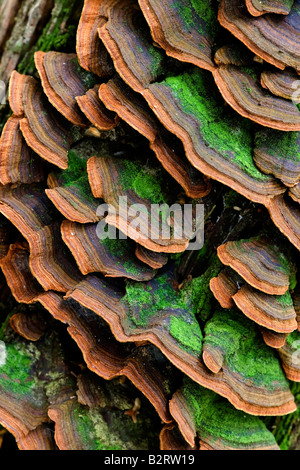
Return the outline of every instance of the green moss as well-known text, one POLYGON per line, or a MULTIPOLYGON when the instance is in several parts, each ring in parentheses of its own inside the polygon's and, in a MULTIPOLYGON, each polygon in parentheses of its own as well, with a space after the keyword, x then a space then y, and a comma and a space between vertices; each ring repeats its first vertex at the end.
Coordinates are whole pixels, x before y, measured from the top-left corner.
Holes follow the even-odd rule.
POLYGON ((24 400, 31 403, 37 408, 40 406, 45 407, 45 402, 44 381, 39 379, 39 375, 37 372, 37 364, 41 357, 41 353, 35 344, 29 342, 21 341, 14 339, 14 335, 10 327, 6 327, 5 335, 2 337, 5 345, 6 356, 4 364, 0 366, 0 390, 7 392, 15 397, 15 399, 24 400))
POLYGON ((150 56, 151 58, 150 67, 151 75, 153 79, 154 80, 161 75, 161 74, 165 72, 165 70, 164 63, 165 59, 161 52, 152 44, 152 43, 148 45, 147 52, 150 56))
POLYGON ((293 300, 289 291, 288 290, 285 294, 281 295, 275 297, 277 301, 283 308, 292 307, 293 307, 293 300))
POLYGON ((168 202, 163 190, 164 181, 161 173, 152 169, 144 167, 140 164, 136 162, 128 160, 122 160, 121 164, 122 166, 122 172, 120 172, 120 181, 124 191, 131 189, 140 197, 148 200, 153 204, 161 204, 168 202))
POLYGON ((75 66, 76 73, 80 78, 81 81, 84 85, 87 91, 88 90, 92 88, 98 83, 99 83, 99 77, 92 73, 87 71, 80 66, 77 58, 76 58, 72 61, 75 66))
POLYGON ((6 361, 4 365, 0 366, 0 388, 9 391, 14 394, 21 396, 30 394, 35 385, 35 381, 31 376, 32 360, 32 356, 26 352, 25 348, 20 349, 13 345, 7 343, 6 348, 6 361))
POLYGON ((64 171, 63 176, 66 185, 68 184, 72 184, 74 177, 78 179, 82 177, 86 172, 86 170, 87 160, 74 150, 70 150, 68 154, 68 168, 64 171))
POLYGON ((54 7, 51 14, 52 16, 50 23, 45 27, 37 43, 37 49, 45 51, 62 49, 61 48, 67 45, 70 41, 76 34, 76 25, 72 24, 66 26, 65 30, 61 27, 63 22, 70 19, 70 16, 75 4, 78 3, 73 0, 56 0, 54 7))
POLYGON ((266 128, 258 131, 255 135, 255 148, 260 149, 267 148, 267 153, 279 160, 288 160, 296 163, 300 161, 300 141, 298 132, 287 132, 271 129, 266 128))
POLYGON ((196 429, 200 439, 205 439, 209 443, 224 441, 223 444, 235 448, 251 446, 276 445, 275 437, 269 432, 264 424, 258 417, 249 415, 236 409, 225 399, 215 393, 200 386, 185 377, 184 379, 183 394, 186 400, 186 404, 193 416, 196 429))
POLYGON ((126 261, 121 261, 116 263, 122 265, 125 270, 129 275, 136 276, 143 273, 143 271, 147 271, 147 267, 143 268, 142 264, 140 265, 136 265, 138 264, 133 262, 135 261, 125 260, 126 261))
POLYGON ((143 263, 138 260, 134 255, 135 246, 130 239, 120 239, 117 233, 117 239, 112 239, 108 237, 98 241, 108 250, 112 257, 120 259, 115 261, 117 265, 122 267, 128 274, 133 275, 138 275, 144 273, 149 272, 149 268, 143 263))
POLYGON ((154 80, 164 72, 165 56, 163 52, 153 45, 153 41, 150 34, 147 25, 145 25, 143 20, 143 27, 138 24, 135 31, 135 46, 136 50, 135 59, 137 63, 143 64, 146 70, 150 72, 152 82, 154 80))
POLYGON ((278 265, 276 265, 276 268, 290 276, 291 274, 291 262, 286 255, 282 252, 275 246, 274 245, 274 250, 276 253, 278 260, 278 265))
POLYGON ((186 291, 181 291, 177 292, 172 285, 172 279, 168 273, 164 273, 148 283, 128 282, 126 286, 126 294, 122 301, 129 309, 129 320, 134 327, 146 327, 153 323, 154 319, 160 317, 164 318, 163 325, 178 342, 179 346, 193 354, 201 352, 202 336, 201 330, 194 314, 191 299, 187 296, 186 291))
POLYGON ((164 310, 172 305, 172 307, 178 306, 176 294, 169 282, 169 278, 166 274, 156 279, 150 283, 128 282, 126 286, 126 295, 123 300, 130 308, 132 315, 131 319, 136 326, 141 327, 146 327, 153 316, 157 315, 158 312, 164 310))
POLYGON ((124 240, 117 237, 116 239, 112 239, 108 237, 108 238, 101 239, 101 244, 111 253, 118 257, 124 257, 128 252, 128 240, 124 239, 124 240))
POLYGON ((76 421, 76 426, 82 440, 83 450, 145 450, 149 448, 149 444, 148 440, 151 435, 151 424, 142 409, 135 424, 129 415, 128 417, 124 412, 124 409, 120 409, 113 406, 90 408, 78 404, 74 412, 74 417, 76 421), (147 428, 147 433, 144 432, 147 428))
POLYGON ((76 36, 77 24, 82 6, 83 1, 76 2, 76 0, 55 0, 54 6, 51 12, 51 17, 41 33, 37 41, 28 51, 18 65, 18 71, 23 74, 33 74, 35 70, 34 57, 34 53, 37 51, 42 51, 47 52, 51 50, 56 51, 73 51, 74 43, 76 36))
MULTIPOLYGON (((174 337, 183 345, 187 346, 196 351, 193 335, 189 336, 192 331, 190 324, 193 324, 193 332, 197 338, 203 337, 198 323, 196 319, 197 314, 202 321, 206 321, 211 313, 211 302, 213 296, 209 286, 210 279, 218 274, 222 266, 217 255, 212 256, 208 267, 202 275, 189 281, 178 291, 173 288, 172 283, 172 279, 168 273, 157 276, 154 280, 148 283, 128 282, 126 286, 126 295, 122 301, 128 305, 131 313, 131 320, 135 326, 144 327, 150 322, 153 317, 164 311, 170 311, 171 316, 170 325, 170 333, 174 337), (182 311, 180 320, 172 318, 172 311, 182 311), (182 326, 182 331, 177 327, 182 326), (183 337, 187 334, 186 338, 183 337)), ((180 315, 176 315, 177 319, 180 315)))
POLYGON ((300 419, 300 384, 295 382, 291 382, 290 386, 292 394, 294 395, 297 406, 297 410, 294 412, 284 416, 280 416, 275 419, 275 423, 273 420, 270 427, 279 446, 281 450, 298 449, 297 440, 299 439, 300 419))
POLYGON ((0 340, 5 341, 6 341, 6 331, 9 327, 10 323, 10 319, 13 314, 13 312, 9 313, 11 314, 6 315, 4 320, 2 321, 0 329, 0 340))
POLYGON ((175 0, 171 5, 171 7, 178 12, 184 23, 186 29, 189 30, 194 29, 201 34, 205 35, 209 35, 209 39, 213 40, 218 30, 217 14, 213 5, 214 2, 211 0, 189 0, 181 1, 175 0))
POLYGON ((68 154, 68 168, 60 173, 60 178, 63 186, 68 187, 72 186, 76 186, 81 194, 86 198, 90 200, 94 200, 95 199, 92 194, 89 183, 87 171, 87 157, 82 156, 82 155, 74 150, 70 150, 68 154))
MULTIPOLYGON (((294 3, 293 8, 293 13, 295 13, 300 16, 300 6, 296 3, 294 3)), ((288 2, 288 6, 290 3, 292 3, 287 0, 288 2)))
POLYGON ((133 323, 137 326, 146 326, 148 318, 151 318, 156 312, 160 308, 152 304, 152 298, 153 296, 151 290, 149 291, 145 285, 146 284, 129 282, 126 285, 126 294, 122 301, 128 305, 132 313, 132 319, 133 323), (137 313, 134 313, 136 309, 137 313))
POLYGON ((183 318, 170 315, 170 334, 181 344, 182 344, 184 349, 191 350, 200 355, 202 351, 202 333, 199 326, 196 322, 189 323, 183 318))
POLYGON ((123 443, 110 434, 109 428, 103 419, 100 413, 96 413, 93 409, 90 410, 85 407, 79 405, 74 411, 74 416, 76 420, 76 424, 77 430, 82 440, 83 449, 88 450, 124 450, 123 443))
POLYGON ((241 66, 243 67, 239 67, 239 70, 247 75, 249 75, 256 83, 258 80, 258 71, 253 67, 249 67, 241 66))
POLYGON ((292 269, 292 272, 290 276, 290 290, 292 291, 296 288, 297 284, 297 273, 296 269, 292 269))
POLYGON ((297 330, 295 330, 287 336, 286 341, 287 344, 291 347, 295 349, 295 350, 300 349, 300 332, 297 330))
POLYGON ((224 113, 224 107, 222 102, 214 93, 215 85, 208 72, 195 69, 191 69, 190 73, 185 73, 178 76, 168 77, 161 83, 170 89, 173 96, 185 113, 192 116, 199 122, 199 128, 206 145, 215 150, 224 158, 236 165, 244 171, 250 176, 260 181, 265 181, 269 179, 269 176, 264 174, 255 166, 252 156, 252 135, 251 131, 252 123, 234 113, 228 112, 224 113))
POLYGON ((253 322, 240 313, 234 310, 216 311, 212 318, 206 323, 204 332, 205 334, 204 341, 215 347, 221 348, 224 354, 226 366, 234 372, 236 372, 249 381, 255 386, 265 387, 271 390, 278 385, 284 389, 288 389, 288 384, 279 362, 273 350, 266 345, 263 340, 260 333, 253 322))
POLYGON ((202 321, 207 321, 211 314, 212 302, 211 302, 214 298, 214 297, 210 288, 209 283, 212 278, 218 275, 222 267, 222 264, 216 254, 213 254, 210 259, 208 268, 206 270, 201 276, 192 279, 191 283, 187 284, 185 288, 182 291, 181 295, 189 295, 193 311, 202 321))

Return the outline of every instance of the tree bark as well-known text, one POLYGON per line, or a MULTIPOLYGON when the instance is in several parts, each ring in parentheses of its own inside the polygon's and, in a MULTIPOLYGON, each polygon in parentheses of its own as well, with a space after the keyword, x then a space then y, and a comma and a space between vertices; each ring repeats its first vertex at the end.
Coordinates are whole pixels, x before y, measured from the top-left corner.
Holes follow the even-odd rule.
POLYGON ((13 70, 17 70, 21 73, 34 75, 35 69, 33 56, 35 51, 40 50, 47 51, 52 50, 70 52, 75 52, 75 38, 77 25, 82 7, 83 1, 69 0, 0 0, 0 133, 9 113, 7 98, 7 91, 9 79, 13 70))

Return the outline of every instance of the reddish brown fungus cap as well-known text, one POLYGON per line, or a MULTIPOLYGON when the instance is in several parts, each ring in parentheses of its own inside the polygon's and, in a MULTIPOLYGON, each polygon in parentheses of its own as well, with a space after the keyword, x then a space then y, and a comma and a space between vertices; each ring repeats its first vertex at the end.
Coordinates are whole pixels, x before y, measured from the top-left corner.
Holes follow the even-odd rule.
POLYGON ((61 168, 66 168, 68 158, 67 154, 71 144, 71 140, 64 122, 62 124, 62 119, 51 106, 37 81, 31 77, 23 76, 17 72, 13 72, 10 82, 10 104, 14 114, 20 117, 20 128, 28 146, 44 159, 61 168))
MULTIPOLYGON (((153 39, 157 43, 166 51, 166 54, 183 62, 188 62, 200 67, 211 71, 215 68, 212 59, 212 48, 214 39, 213 28, 205 18, 195 14, 192 22, 186 20, 185 16, 182 14, 182 10, 174 0, 167 0, 163 2, 156 0, 139 0, 139 4, 146 19, 149 25, 153 39)), ((210 0, 205 8, 209 9, 214 9, 213 5, 210 0)), ((217 21, 213 26, 217 30, 217 21)))
POLYGON ((230 241, 218 247, 217 251, 220 259, 224 264, 229 266, 233 269, 249 284, 255 288, 269 294, 282 295, 289 289, 290 268, 287 261, 282 265, 283 254, 265 237, 258 237, 248 240, 230 241))
POLYGON ((293 4, 293 0, 245 0, 247 8, 250 14, 254 16, 260 16, 266 13, 273 13, 285 15, 288 15, 290 11, 293 4))
POLYGON ((251 286, 245 285, 233 296, 233 300, 241 311, 242 310, 245 315, 260 325, 280 333, 284 333, 289 334, 297 328, 296 314, 291 297, 286 300, 281 297, 283 296, 269 295, 252 288, 251 286))
POLYGON ((99 0, 85 0, 79 23, 77 30, 76 45, 76 52, 78 57, 79 65, 86 70, 94 73, 100 77, 107 78, 113 73, 113 66, 109 54, 99 38, 98 33, 98 28, 106 21, 102 14, 99 2, 99 0))
POLYGON ((298 72, 300 71, 299 52, 300 32, 299 27, 299 0, 294 1, 291 11, 287 16, 268 15, 264 15, 257 18, 250 16, 244 4, 243 0, 222 0, 219 8, 219 12, 218 16, 220 24, 227 29, 241 41, 251 50, 261 58, 281 69, 288 67, 292 67, 298 72))
POLYGON ((217 85, 223 97, 239 114, 256 122, 264 126, 285 131, 300 131, 300 112, 295 104, 284 99, 266 93, 259 84, 246 70, 231 65, 217 67, 213 74, 217 85))
POLYGON ((267 204, 270 215, 273 222, 278 228, 299 251, 300 249, 300 211, 299 204, 287 195, 282 195, 276 197, 267 204))

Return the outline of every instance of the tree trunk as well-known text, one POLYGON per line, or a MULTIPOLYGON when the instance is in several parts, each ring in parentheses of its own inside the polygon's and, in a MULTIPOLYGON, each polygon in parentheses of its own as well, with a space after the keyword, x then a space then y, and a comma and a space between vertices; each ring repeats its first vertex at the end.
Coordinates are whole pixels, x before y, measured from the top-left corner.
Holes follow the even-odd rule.
POLYGON ((84 0, 0 0, 0 132, 9 114, 7 99, 7 93, 9 78, 13 70, 17 70, 21 73, 34 75, 35 69, 33 56, 35 51, 40 50, 46 51, 53 50, 58 51, 75 52, 75 38, 77 25, 84 0))

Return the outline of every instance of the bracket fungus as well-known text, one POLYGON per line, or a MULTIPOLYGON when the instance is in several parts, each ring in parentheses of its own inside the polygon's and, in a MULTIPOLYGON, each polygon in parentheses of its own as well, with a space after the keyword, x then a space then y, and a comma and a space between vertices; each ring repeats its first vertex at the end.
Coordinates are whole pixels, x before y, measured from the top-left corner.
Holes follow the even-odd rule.
POLYGON ((35 62, 44 91, 50 102, 63 116, 75 125, 80 126, 86 126, 86 122, 80 110, 76 101, 76 97, 83 95, 91 88, 88 77, 84 80, 80 73, 80 67, 78 67, 77 58, 76 54, 65 54, 52 52, 44 53, 40 51, 35 53, 35 62))
POLYGON ((273 222, 279 229, 298 250, 300 249, 300 225, 299 227, 300 215, 299 204, 291 197, 285 194, 284 195, 278 196, 268 203, 267 207, 273 222))
POLYGON ((37 187, 33 188, 28 185, 24 185, 14 188, 5 187, 1 188, 1 198, 0 211, 6 217, 15 225, 27 241, 30 249, 30 269, 40 284, 47 290, 51 289, 64 292, 65 290, 73 287, 81 278, 80 272, 76 268, 74 261, 68 257, 60 240, 61 240, 59 223, 54 219, 49 200, 37 187))
POLYGON ((87 118, 98 130, 103 131, 107 131, 113 129, 117 126, 119 120, 117 115, 109 110, 102 102, 99 98, 99 91, 100 85, 95 85, 94 87, 88 90, 84 95, 80 96, 76 96, 76 100, 81 110, 87 118))
POLYGON ((26 242, 20 243, 10 244, 6 256, 3 257, 0 262, 2 271, 14 297, 18 302, 28 304, 35 302, 36 298, 42 291, 42 289, 40 285, 32 274, 29 265, 29 247, 26 242))
POLYGON ((76 45, 76 53, 78 57, 78 61, 82 68, 99 76, 100 77, 106 78, 110 77, 113 72, 112 62, 108 53, 103 43, 99 40, 98 29, 103 23, 104 18, 101 13, 99 1, 97 0, 85 0, 77 30, 76 45))
POLYGON ((218 300, 219 304, 224 308, 231 308, 235 306, 233 299, 234 293, 235 295, 238 290, 239 281, 237 279, 236 272, 232 270, 229 273, 228 270, 224 269, 215 277, 211 278, 210 283, 210 288, 213 293, 214 297, 218 300))
POLYGON ((246 0, 246 4, 247 8, 251 15, 256 16, 260 16, 266 13, 274 13, 278 14, 287 15, 290 13, 293 3, 293 0, 275 0, 277 1, 271 0, 246 0))
MULTIPOLYGON (((162 173, 153 169, 149 170, 145 165, 138 161, 124 159, 93 157, 88 162, 87 169, 92 190, 94 196, 101 198, 110 206, 105 220, 109 226, 113 226, 143 246, 153 251, 171 253, 184 251, 189 242, 188 235, 183 232, 182 227, 175 225, 174 236, 170 236, 171 230, 169 220, 170 214, 162 208, 167 206, 168 198, 163 183, 162 173)), ((181 211, 181 206, 172 207, 174 214, 181 211)))
POLYGON ((75 148, 72 148, 68 153, 68 168, 64 170, 53 171, 48 174, 47 181, 48 188, 44 190, 47 196, 63 216, 69 220, 81 223, 91 223, 99 221, 100 217, 97 214, 97 210, 100 200, 93 196, 88 180, 88 176, 86 171, 87 167, 88 156, 84 155, 75 148))
POLYGON ((292 381, 299 382, 300 380, 299 355, 299 331, 296 331, 288 335, 286 342, 279 350, 279 355, 281 359, 284 371, 288 379, 292 381))
POLYGON ((300 185, 299 181, 296 185, 291 188, 290 188, 288 193, 291 198, 295 201, 299 203, 300 201, 300 185))
POLYGON ((290 333, 297 328, 296 314, 291 296, 289 292, 281 296, 269 295, 256 290, 245 284, 237 293, 233 295, 233 299, 238 308, 243 311, 244 314, 266 328, 271 329, 280 333, 290 333))
POLYGON ((220 121, 219 117, 222 112, 222 107, 218 96, 212 93, 212 87, 211 77, 197 67, 186 73, 172 77, 167 70, 164 57, 161 51, 153 48, 151 41, 146 34, 140 35, 138 24, 135 20, 136 10, 128 6, 122 9, 123 3, 115 1, 111 8, 107 9, 108 21, 98 30, 101 38, 111 54, 116 69, 125 82, 134 90, 142 94, 155 114, 168 130, 178 136, 183 143, 187 158, 195 168, 210 177, 229 185, 246 196, 257 202, 263 202, 277 193, 282 193, 282 189, 278 183, 260 174, 257 168, 253 163, 248 146, 250 135, 247 123, 243 126, 235 122, 235 116, 229 116, 220 121), (235 131, 235 138, 232 143, 228 140, 224 143, 223 136, 235 131), (137 54, 127 57, 133 40, 136 44, 137 54), (154 81, 163 75, 167 75, 166 80, 154 81), (232 151, 236 154, 234 158, 227 158, 232 151), (118 38, 123 35, 123 42, 118 38), (243 148, 243 157, 240 155, 243 148))
POLYGON ((154 269, 158 269, 163 267, 168 261, 168 255, 165 253, 159 253, 149 250, 141 245, 137 244, 136 245, 135 250, 135 254, 137 258, 154 269))
POLYGON ((50 107, 49 103, 44 95, 41 87, 37 81, 30 76, 26 77, 14 71, 11 77, 9 91, 10 104, 13 111, 14 115, 21 117, 20 122, 20 128, 27 143, 36 153, 49 162, 54 164, 61 168, 67 168, 67 153, 72 140, 65 127, 62 123, 64 122, 61 116, 55 112, 54 108, 50 107))
POLYGON ((183 386, 174 395, 170 403, 170 410, 180 429, 187 442, 193 445, 197 435, 200 445, 200 450, 247 450, 249 445, 249 436, 250 434, 251 449, 260 450, 275 450, 279 449, 273 436, 256 417, 247 415, 233 407, 218 395, 186 379, 183 386))
POLYGON ((30 148, 26 143, 22 135, 20 128, 20 124, 21 118, 17 116, 11 116, 4 126, 0 140, 0 152, 1 156, 0 175, 0 181, 2 185, 18 183, 24 183, 28 184, 41 182, 44 178, 44 174, 43 167, 39 158, 30 148))
POLYGON ((211 279, 210 287, 215 297, 223 308, 229 309, 236 306, 249 318, 260 326, 265 342, 271 347, 279 348, 284 345, 287 335, 298 329, 297 313, 292 294, 295 282, 295 267, 287 254, 281 248, 280 243, 271 245, 270 241, 263 235, 250 239, 228 242, 218 247, 218 255, 221 261, 229 267, 221 271, 219 275, 211 279), (285 277, 284 286, 280 285, 283 280, 281 276, 285 277), (268 282, 266 282, 266 273, 268 273, 268 282), (275 277, 272 282, 272 272, 275 277))
POLYGON ((179 145, 173 134, 168 133, 164 127, 159 122, 156 117, 141 97, 119 79, 115 78, 100 86, 99 93, 102 100, 109 109, 114 111, 131 126, 137 130, 149 140, 151 149, 155 152, 157 158, 165 169, 167 170, 182 187, 187 195, 192 198, 197 198, 202 197, 208 194, 211 186, 208 180, 200 173, 195 171, 194 167, 185 158, 182 158, 182 150, 176 151, 173 148, 179 145))
POLYGON ((261 73, 260 79, 262 87, 267 89, 273 94, 280 97, 284 98, 288 100, 294 101, 295 104, 299 104, 297 98, 295 91, 297 91, 296 86, 294 86, 298 84, 298 76, 295 72, 286 70, 282 71, 274 71, 266 70, 261 73))
POLYGON ((286 67, 292 67, 298 72, 300 71, 299 58, 299 40, 300 36, 299 25, 299 1, 295 0, 289 14, 284 16, 270 15, 263 15, 259 17, 251 17, 247 11, 243 0, 221 0, 218 17, 221 25, 228 30, 242 42, 252 51, 264 60, 282 70, 286 67))
POLYGON ((276 245, 272 246, 266 238, 262 236, 250 239, 228 242, 218 247, 218 255, 221 261, 235 270, 248 283, 255 288, 269 294, 282 295, 286 293, 289 287, 289 281, 291 274, 291 269, 288 260, 284 254, 278 249, 276 245))
MULTIPOLYGON (((278 386, 271 380, 272 386, 259 383, 253 392, 256 397, 254 404, 251 397, 252 393, 250 383, 240 387, 238 381, 235 385, 230 371, 220 372, 213 378, 201 360, 203 335, 192 309, 198 304, 189 306, 194 296, 189 299, 187 292, 191 289, 196 288, 197 280, 178 294, 172 289, 167 273, 160 278, 148 282, 148 287, 139 284, 128 285, 126 296, 122 298, 120 294, 110 289, 94 277, 89 277, 65 297, 71 298, 100 315, 110 326, 117 339, 122 342, 126 341, 133 342, 139 341, 143 338, 157 346, 173 364, 196 382, 224 396, 237 407, 252 414, 263 415, 284 414, 295 410, 295 404, 284 377, 280 377, 280 367, 270 352, 270 360, 279 373, 278 380, 278 386)), ((249 351, 256 347, 249 344, 249 351)), ((266 384, 269 379, 266 373, 266 384)), ((240 353, 236 350, 237 358, 240 353)))
POLYGON ((212 1, 205 3, 186 0, 179 3, 173 0, 165 1, 163 4, 157 0, 140 0, 139 4, 150 28, 153 39, 157 43, 166 51, 166 54, 183 62, 191 63, 205 69, 212 71, 215 67, 212 58, 212 47, 214 42, 218 27, 216 11, 212 1))
POLYGON ((213 73, 215 81, 223 97, 239 114, 256 122, 264 126, 285 131, 300 131, 300 112, 295 104, 279 97, 274 96, 264 90, 257 82, 255 78, 255 73, 250 68, 249 72, 232 65, 220 65, 213 73))
POLYGON ((86 192, 85 189, 87 178, 83 178, 79 180, 74 181, 74 184, 65 184, 65 178, 66 174, 62 174, 58 175, 53 172, 48 175, 47 183, 48 187, 45 191, 47 196, 63 216, 72 222, 87 223, 97 222, 99 218, 96 213, 99 205, 99 201, 97 198, 93 198, 89 189, 86 192))
POLYGON ((102 272, 105 276, 130 278, 139 281, 145 281, 150 279, 155 276, 155 271, 148 266, 139 261, 134 255, 134 242, 130 243, 131 240, 126 240, 118 237, 115 241, 108 238, 101 240, 97 234, 97 224, 80 224, 64 220, 61 227, 62 238, 72 253, 82 273, 87 274, 94 272, 102 272))
POLYGON ((284 414, 295 409, 295 404, 291 395, 288 382, 285 376, 282 372, 281 365, 273 351, 265 345, 258 329, 254 328, 252 322, 238 312, 233 309, 228 311, 225 318, 222 311, 216 311, 205 326, 203 349, 203 359, 208 368, 216 374, 223 373, 224 380, 228 381, 240 400, 240 405, 236 407, 254 415, 264 414, 269 415, 280 413, 284 414), (252 354, 255 360, 251 360, 252 354))
POLYGON ((246 67, 253 63, 253 55, 248 49, 244 47, 240 44, 233 43, 229 43, 218 48, 215 53, 214 57, 214 61, 218 66, 223 65, 229 65, 242 66, 246 67))
POLYGON ((265 129, 259 129, 255 134, 254 155, 253 157, 256 165, 265 173, 272 174, 278 179, 282 181, 284 185, 292 188, 298 183, 300 176, 300 137, 299 132, 289 132, 275 131, 267 128, 265 129))
POLYGON ((85 0, 77 9, 78 24, 71 43, 58 39, 54 48, 34 46, 31 50, 33 73, 19 66, 10 76, 8 96, 11 113, 0 120, 0 423, 13 435, 19 449, 84 450, 275 450, 283 448, 292 433, 279 427, 298 421, 300 369, 299 364, 300 310, 299 306, 300 192, 299 23, 299 0, 215 0, 85 0))

